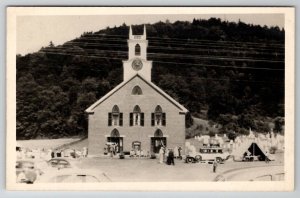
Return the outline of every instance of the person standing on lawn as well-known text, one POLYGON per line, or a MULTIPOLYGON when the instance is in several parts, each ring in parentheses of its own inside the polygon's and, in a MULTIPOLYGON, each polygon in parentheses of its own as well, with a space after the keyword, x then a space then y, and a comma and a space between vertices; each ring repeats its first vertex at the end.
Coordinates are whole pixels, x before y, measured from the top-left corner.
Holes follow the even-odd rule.
POLYGON ((162 145, 159 151, 159 163, 163 164, 161 163, 163 163, 164 155, 164 149, 162 145))
POLYGON ((170 149, 168 153, 168 165, 175 165, 174 160, 174 153, 172 149, 170 149))
POLYGON ((213 172, 216 173, 217 168, 218 164, 216 160, 216 158, 213 163, 213 172))
POLYGON ((182 159, 182 155, 181 154, 182 149, 179 145, 178 150, 178 155, 179 159, 182 159))
POLYGON ((269 163, 270 159, 269 161, 269 154, 266 150, 265 157, 265 162, 268 163, 269 163))
POLYGON ((174 151, 174 158, 178 158, 179 156, 179 150, 177 146, 175 146, 174 151))

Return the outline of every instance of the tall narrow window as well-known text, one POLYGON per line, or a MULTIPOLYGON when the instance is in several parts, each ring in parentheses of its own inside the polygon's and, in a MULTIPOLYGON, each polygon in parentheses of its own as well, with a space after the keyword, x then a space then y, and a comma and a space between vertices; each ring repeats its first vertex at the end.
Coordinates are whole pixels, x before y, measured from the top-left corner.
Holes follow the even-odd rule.
POLYGON ((139 44, 136 44, 135 47, 135 54, 136 56, 140 56, 141 54, 141 48, 139 44))
POLYGON ((137 104, 134 108, 132 113, 130 113, 130 126, 144 126, 144 113, 142 113, 140 108, 137 104))
POLYGON ((154 113, 151 114, 151 125, 154 126, 166 126, 166 113, 163 112, 161 106, 158 105, 155 109, 154 113))
POLYGON ((117 105, 114 105, 112 109, 112 112, 109 112, 108 115, 108 126, 122 126, 123 124, 123 113, 121 113, 117 105))
POLYGON ((132 95, 142 95, 143 93, 142 94, 142 90, 139 86, 135 86, 132 90, 132 95))

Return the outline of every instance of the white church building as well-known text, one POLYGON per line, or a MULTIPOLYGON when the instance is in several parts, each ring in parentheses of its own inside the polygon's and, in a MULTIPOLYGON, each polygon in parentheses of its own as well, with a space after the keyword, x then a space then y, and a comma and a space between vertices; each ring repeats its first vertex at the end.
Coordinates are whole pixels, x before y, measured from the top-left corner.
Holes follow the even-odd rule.
POLYGON ((147 60, 147 53, 148 41, 146 37, 146 29, 144 25, 144 31, 142 35, 133 35, 131 26, 130 29, 128 43, 128 60, 123 60, 123 82, 93 104, 85 111, 88 113, 88 143, 89 155, 97 156, 104 155, 107 143, 117 143, 117 152, 136 150, 143 150, 144 153, 157 153, 162 145, 168 148, 182 147, 184 152, 185 140, 185 116, 188 110, 167 94, 155 84, 151 82, 152 61, 147 60))

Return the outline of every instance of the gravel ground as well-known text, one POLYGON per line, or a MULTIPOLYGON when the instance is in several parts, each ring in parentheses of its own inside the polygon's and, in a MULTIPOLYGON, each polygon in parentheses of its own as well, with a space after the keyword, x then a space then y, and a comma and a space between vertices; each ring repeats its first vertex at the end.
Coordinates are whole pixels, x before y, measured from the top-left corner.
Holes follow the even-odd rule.
MULTIPOLYGON (((174 181, 178 182, 191 181, 212 181, 220 174, 233 170, 237 170, 249 167, 263 167, 267 170, 269 166, 278 165, 284 169, 283 163, 284 161, 284 156, 282 151, 275 154, 275 160, 267 164, 264 162, 235 162, 231 159, 227 161, 223 164, 219 164, 217 168, 217 173, 213 173, 212 168, 212 164, 202 163, 195 163, 189 164, 185 163, 181 160, 175 160, 175 166, 163 164, 158 164, 158 159, 132 158, 128 157, 124 159, 103 157, 101 158, 91 157, 73 160, 80 168, 95 169, 104 172, 109 176, 112 181, 117 182, 140 182, 165 181, 170 182, 174 181)), ((44 140, 16 141, 21 145, 30 148, 53 148, 64 144, 68 144, 79 139, 73 139, 44 140)), ((71 145, 72 148, 81 149, 88 144, 86 139, 71 145)), ((191 143, 195 140, 191 139, 191 143)))
POLYGON ((163 181, 169 181, 167 182, 176 181, 210 181, 214 180, 217 175, 229 170, 258 166, 263 166, 282 165, 283 170, 283 153, 277 153, 276 156, 276 161, 273 161, 267 164, 264 162, 241 162, 227 161, 223 164, 219 164, 217 169, 217 173, 212 173, 212 164, 203 163, 199 163, 187 164, 180 160, 175 160, 175 166, 163 164, 159 164, 157 159, 134 159, 128 158, 124 159, 112 158, 90 158, 80 159, 79 167, 92 169, 96 169, 100 170, 104 172, 109 176, 112 181, 117 182, 140 182, 163 181))

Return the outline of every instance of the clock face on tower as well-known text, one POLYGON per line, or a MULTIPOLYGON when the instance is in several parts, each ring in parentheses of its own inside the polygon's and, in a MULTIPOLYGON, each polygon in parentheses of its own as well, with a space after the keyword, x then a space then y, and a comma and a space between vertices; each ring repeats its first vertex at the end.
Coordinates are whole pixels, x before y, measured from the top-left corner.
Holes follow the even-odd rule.
POLYGON ((143 66, 143 64, 141 60, 137 58, 133 60, 132 64, 132 68, 137 71, 141 70, 143 66))

